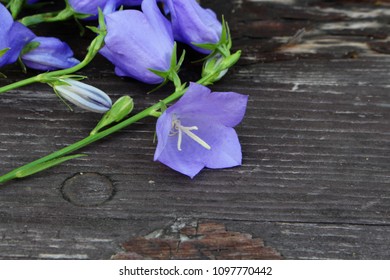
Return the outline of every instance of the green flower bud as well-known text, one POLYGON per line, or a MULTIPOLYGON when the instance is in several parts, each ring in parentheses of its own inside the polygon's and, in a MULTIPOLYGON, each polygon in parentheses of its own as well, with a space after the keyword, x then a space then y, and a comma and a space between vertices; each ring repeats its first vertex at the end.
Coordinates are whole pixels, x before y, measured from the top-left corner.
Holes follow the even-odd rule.
POLYGON ((95 128, 94 128, 90 134, 93 135, 97 133, 103 128, 115 122, 119 122, 120 121, 130 114, 134 107, 134 103, 132 98, 128 96, 123 96, 117 100, 112 106, 110 110, 106 112, 95 128))
POLYGON ((220 54, 218 52, 215 56, 208 58, 205 62, 203 66, 202 73, 202 77, 205 77, 213 73, 216 75, 212 82, 214 82, 219 80, 227 73, 228 69, 218 70, 223 68, 221 66, 225 58, 220 54))
POLYGON ((221 65, 223 69, 227 69, 233 66, 239 59, 241 55, 241 49, 233 54, 227 57, 222 61, 222 65, 221 65))
POLYGON ((227 73, 229 68, 233 66, 238 60, 240 58, 241 52, 242 51, 237 51, 237 52, 233 54, 226 57, 225 57, 219 53, 217 53, 213 56, 207 59, 204 64, 203 66, 202 73, 202 77, 205 77, 214 73, 215 73, 215 75, 212 82, 218 81, 219 80, 227 73))

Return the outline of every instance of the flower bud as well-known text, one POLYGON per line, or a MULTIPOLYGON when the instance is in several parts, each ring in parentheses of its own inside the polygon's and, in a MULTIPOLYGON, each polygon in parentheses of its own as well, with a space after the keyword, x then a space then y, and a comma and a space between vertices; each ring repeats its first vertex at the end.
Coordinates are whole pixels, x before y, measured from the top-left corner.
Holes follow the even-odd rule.
POLYGON ((118 122, 125 118, 132 111, 134 107, 134 103, 132 98, 128 96, 123 96, 120 98, 113 104, 111 109, 107 112, 105 114, 98 124, 97 125, 92 131, 90 134, 93 135, 100 131, 103 128, 108 125, 112 124, 114 122, 118 122))
POLYGON ((164 0, 170 13, 173 32, 175 40, 182 42, 189 45, 199 52, 207 54, 212 52, 211 50, 198 47, 197 44, 216 44, 220 41, 222 32, 222 25, 217 18, 216 14, 211 10, 202 8, 196 0, 164 0))
POLYGON ((237 52, 227 57, 222 56, 220 53, 216 53, 215 55, 211 57, 206 60, 203 66, 202 73, 202 77, 208 76, 209 75, 213 73, 217 73, 212 82, 218 81, 219 80, 227 73, 229 68, 235 64, 237 62, 241 55, 241 51, 237 51, 237 52))
POLYGON ((36 44, 35 48, 25 51, 27 52, 22 51, 21 56, 22 61, 27 67, 38 70, 49 71, 68 68, 72 67, 80 63, 78 60, 73 57, 73 52, 67 44, 56 38, 52 37, 35 37, 27 46, 36 44))
POLYGON ((77 106, 89 111, 100 113, 104 113, 110 109, 112 105, 112 101, 108 95, 99 89, 81 82, 75 80, 69 79, 61 79, 60 82, 54 83, 53 88, 55 92, 65 99, 69 101, 77 106))
POLYGON ((224 59, 224 57, 220 54, 217 53, 215 56, 208 58, 205 62, 203 66, 202 73, 202 77, 203 77, 207 76, 213 73, 216 73, 217 75, 213 80, 213 82, 220 80, 228 71, 228 69, 225 69, 221 71, 217 71, 224 59))

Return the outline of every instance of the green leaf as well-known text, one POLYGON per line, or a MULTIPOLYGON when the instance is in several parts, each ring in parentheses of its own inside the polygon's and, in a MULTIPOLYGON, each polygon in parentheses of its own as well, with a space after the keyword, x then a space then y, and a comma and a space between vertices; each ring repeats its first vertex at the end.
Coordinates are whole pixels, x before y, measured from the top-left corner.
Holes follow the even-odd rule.
POLYGON ((83 154, 77 154, 75 155, 65 156, 35 165, 30 167, 30 166, 23 167, 18 170, 15 174, 15 178, 23 178, 34 174, 50 168, 60 164, 66 161, 85 156, 87 156, 83 154))

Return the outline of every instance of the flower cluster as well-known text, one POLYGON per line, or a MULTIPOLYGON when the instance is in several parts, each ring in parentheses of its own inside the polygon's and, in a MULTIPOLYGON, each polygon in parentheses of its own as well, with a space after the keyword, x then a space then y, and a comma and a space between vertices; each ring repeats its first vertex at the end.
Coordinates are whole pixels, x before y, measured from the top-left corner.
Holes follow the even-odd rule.
POLYGON ((8 10, 0 3, 0 21, 3 25, 0 31, 0 50, 6 50, 5 54, 0 57, 0 67, 16 62, 20 56, 23 63, 30 68, 43 71, 67 68, 69 68, 79 63, 79 61, 73 57, 73 52, 67 44, 54 37, 37 37, 30 29, 18 22, 14 21, 8 10))
POLYGON ((155 0, 144 0, 142 3, 142 11, 130 10, 119 11, 106 16, 107 35, 105 39, 105 47, 99 52, 115 65, 115 71, 117 75, 131 77, 139 80, 143 82, 153 84, 162 82, 163 78, 148 70, 151 69, 167 73, 170 69, 174 40, 182 42, 203 53, 210 53, 210 49, 203 49, 197 45, 206 44, 212 44, 217 45, 221 39, 222 33, 222 25, 217 19, 215 13, 208 9, 204 9, 194 0, 163 0, 167 11, 170 15, 171 21, 168 21, 160 11, 155 0))
POLYGON ((213 10, 202 8, 196 0, 111 0, 105 1, 79 0, 65 0, 65 9, 57 12, 31 15, 15 21, 24 5, 36 5, 37 0, 27 1, 16 1, 9 5, 10 10, 0 3, 0 67, 20 61, 26 67, 41 71, 48 71, 31 78, 0 88, 0 93, 36 82, 49 84, 63 101, 68 101, 81 108, 94 112, 106 113, 88 137, 64 149, 54 153, 10 172, 0 177, 0 183, 17 178, 25 177, 63 162, 81 156, 68 154, 115 132, 143 118, 150 116, 157 117, 156 132, 158 142, 154 159, 192 178, 205 167, 213 169, 233 167, 242 164, 241 146, 234 127, 242 121, 245 113, 248 96, 232 92, 212 92, 207 86, 221 79, 240 57, 240 51, 231 54, 232 43, 228 26, 224 21, 220 22, 213 10), (129 77, 148 84, 162 84, 172 82, 175 87, 175 92, 152 106, 129 118, 134 106, 133 100, 128 96, 124 96, 113 103, 108 95, 99 89, 81 82, 86 77, 72 74, 89 64, 98 52, 114 65, 115 74, 121 77, 129 77), (70 18, 88 20, 88 24, 93 20, 98 19, 97 25, 89 28, 98 35, 90 44, 86 57, 81 61, 77 60, 69 46, 57 38, 36 36, 27 26, 47 22, 66 20, 70 18), (185 51, 178 58, 177 49, 177 42, 187 45, 199 53, 207 55, 204 62, 200 80, 196 82, 182 83, 178 73, 184 59, 185 51))

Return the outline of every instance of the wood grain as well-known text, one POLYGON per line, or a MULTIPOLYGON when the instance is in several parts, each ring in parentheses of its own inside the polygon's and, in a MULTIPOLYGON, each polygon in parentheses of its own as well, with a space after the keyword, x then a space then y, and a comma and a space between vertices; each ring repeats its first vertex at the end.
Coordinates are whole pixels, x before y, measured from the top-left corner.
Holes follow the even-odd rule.
MULTIPOLYGON (((154 120, 146 119, 81 151, 89 156, 74 160, 26 179, 5 184, 0 187, 0 259, 107 259, 122 250, 120 245, 129 240, 165 228, 181 218, 196 220, 206 219, 224 224, 228 231, 246 233, 261 239, 287 259, 390 259, 390 93, 390 58, 388 50, 390 7, 385 1, 374 4, 369 1, 210 1, 202 3, 226 17, 230 24, 236 49, 243 48, 243 58, 224 79, 212 86, 213 91, 234 91, 249 95, 247 114, 244 120, 237 128, 243 151, 243 166, 222 170, 204 170, 193 181, 152 160, 155 147, 153 142, 154 120), (73 203, 63 195, 63 183, 81 173, 102 176, 112 184, 113 194, 97 203, 73 203), (291 44, 291 38, 304 27, 305 33, 291 44)), ((71 113, 45 85, 33 85, 4 94, 0 98, 1 129, 0 134, 0 169, 3 173, 87 136, 100 117, 77 109, 71 113)), ((163 98, 173 89, 169 86, 156 93, 145 95, 152 87, 130 80, 116 77, 110 64, 100 57, 80 73, 89 77, 89 82, 107 92, 115 99, 127 93, 134 97, 137 111, 163 98)), ((71 37, 65 32, 62 36, 70 42, 78 57, 82 57, 90 35, 81 39, 71 37)), ((181 74, 185 80, 197 80, 200 67, 187 62, 181 74)), ((0 80, 0 85, 24 78, 15 66, 3 70, 9 78, 0 80)), ((93 178, 81 176, 80 189, 86 186, 86 193, 78 193, 83 198, 93 191, 93 178)), ((75 26, 69 22, 46 27, 52 32, 75 26)), ((188 59, 197 59, 198 55, 190 51, 188 59)))
POLYGON ((227 231, 224 225, 213 222, 188 221, 179 219, 173 224, 166 228, 151 233, 146 236, 133 238, 122 245, 124 250, 113 256, 112 259, 121 260, 146 259, 163 260, 248 260, 261 260, 268 259, 277 260, 281 259, 280 254, 271 248, 264 246, 262 239, 253 239, 251 235, 238 232, 227 231))

